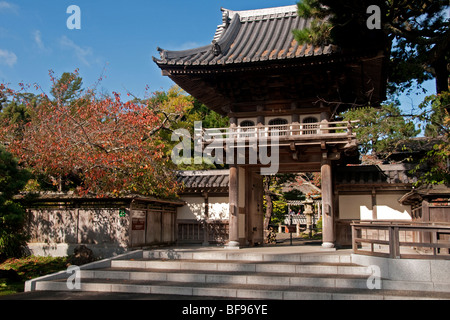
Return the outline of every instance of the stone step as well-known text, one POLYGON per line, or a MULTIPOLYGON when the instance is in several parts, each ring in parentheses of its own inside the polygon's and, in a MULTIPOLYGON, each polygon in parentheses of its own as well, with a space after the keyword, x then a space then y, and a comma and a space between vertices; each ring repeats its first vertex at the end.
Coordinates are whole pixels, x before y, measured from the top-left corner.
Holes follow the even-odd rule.
POLYGON ((280 262, 294 262, 299 263, 303 262, 332 263, 351 263, 351 258, 350 254, 333 254, 329 253, 315 254, 297 254, 293 253, 291 254, 257 253, 249 253, 237 251, 199 251, 201 252, 185 250, 153 250, 149 251, 144 251, 142 258, 147 259, 181 260, 205 260, 228 261, 249 261, 280 262))
MULTIPOLYGON (((412 300, 417 299, 421 300, 426 299, 450 299, 450 293, 441 293, 417 291, 407 290, 409 291, 389 290, 373 290, 349 288, 323 288, 302 286, 292 287, 288 287, 280 285, 274 286, 260 285, 218 284, 209 284, 194 282, 190 282, 181 284, 177 282, 163 281, 139 281, 127 280, 95 279, 83 279, 80 290, 73 291, 117 292, 176 295, 189 296, 201 296, 231 298, 258 299, 289 300, 306 300, 310 299, 319 300, 362 300, 405 299, 412 300)), ((36 283, 36 290, 47 291, 69 291, 65 280, 55 280, 53 281, 44 281, 36 283)))
POLYGON ((242 273, 231 272, 197 271, 166 270, 160 269, 137 269, 109 268, 100 270, 81 270, 80 275, 81 279, 89 278, 140 281, 158 281, 181 282, 192 282, 212 284, 228 284, 255 285, 264 283, 267 286, 280 285, 292 287, 301 286, 316 287, 337 288, 367 288, 367 276, 343 275, 340 276, 332 275, 310 274, 296 275, 281 273, 256 273, 252 272, 242 273))
POLYGON ((115 260, 111 261, 111 267, 116 268, 149 269, 176 270, 181 270, 229 272, 255 272, 259 273, 263 272, 278 273, 305 274, 337 274, 369 275, 367 267, 349 264, 317 263, 271 262, 254 261, 206 260, 201 261, 197 260, 166 260, 140 259, 138 260, 115 260))
MULTIPOLYGON (((368 283, 371 273, 368 267, 352 264, 350 255, 342 254, 275 254, 228 251, 162 250, 144 251, 140 250, 80 267, 80 277, 81 291, 120 292, 232 298, 273 299, 438 299, 450 299, 450 286, 430 281, 414 281, 381 279, 381 289, 370 290, 368 283)), ((26 291, 40 290, 59 291, 70 291, 67 280, 71 275, 64 271, 58 273, 31 280, 26 283, 26 291)))

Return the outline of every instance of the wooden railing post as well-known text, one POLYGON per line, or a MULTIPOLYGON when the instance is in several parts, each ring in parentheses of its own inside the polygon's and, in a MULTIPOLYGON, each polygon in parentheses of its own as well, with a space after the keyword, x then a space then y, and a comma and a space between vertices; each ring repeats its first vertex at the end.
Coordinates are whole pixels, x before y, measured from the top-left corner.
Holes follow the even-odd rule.
POLYGON ((328 127, 329 127, 328 121, 325 119, 321 121, 319 126, 320 130, 319 128, 319 134, 325 134, 329 133, 328 127))
POLYGON ((400 258, 400 254, 399 237, 399 228, 396 226, 389 226, 389 247, 390 257, 395 259, 400 258))
POLYGON ((357 251, 357 244, 356 239, 357 237, 356 226, 354 225, 351 226, 352 238, 352 245, 353 253, 356 253, 357 251))

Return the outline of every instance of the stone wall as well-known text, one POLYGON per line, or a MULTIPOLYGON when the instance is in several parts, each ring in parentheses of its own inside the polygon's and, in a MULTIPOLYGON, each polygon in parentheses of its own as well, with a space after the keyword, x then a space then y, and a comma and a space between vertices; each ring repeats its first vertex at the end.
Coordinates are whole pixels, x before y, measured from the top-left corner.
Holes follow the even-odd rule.
POLYGON ((129 246, 129 227, 130 223, 128 215, 121 216, 122 209, 84 209, 63 208, 59 209, 28 209, 28 219, 29 247, 32 253, 42 255, 54 255, 63 256, 72 253, 74 247, 80 244, 85 244, 98 256, 107 256, 124 252, 129 246))
POLYGON ((176 227, 175 223, 176 207, 182 206, 185 202, 176 200, 170 201, 136 195, 127 196, 122 198, 80 198, 73 194, 63 194, 45 193, 29 198, 23 197, 23 206, 27 208, 28 218, 26 227, 30 238, 28 246, 32 254, 37 255, 66 256, 72 254, 74 248, 81 244, 90 248, 98 259, 123 253, 134 247, 175 243, 176 239, 176 227), (136 215, 143 212, 142 217, 136 215))

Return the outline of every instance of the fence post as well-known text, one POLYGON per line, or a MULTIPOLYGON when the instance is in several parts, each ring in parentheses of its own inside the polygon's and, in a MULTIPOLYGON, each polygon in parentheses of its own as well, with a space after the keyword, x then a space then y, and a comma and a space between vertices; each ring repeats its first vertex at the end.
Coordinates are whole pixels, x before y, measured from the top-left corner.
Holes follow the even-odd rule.
POLYGON ((351 225, 352 239, 352 245, 353 253, 356 253, 357 251, 357 244, 356 240, 357 236, 356 228, 354 224, 351 225))
POLYGON ((389 244, 390 258, 391 258, 395 259, 400 258, 399 237, 399 227, 389 226, 389 244))

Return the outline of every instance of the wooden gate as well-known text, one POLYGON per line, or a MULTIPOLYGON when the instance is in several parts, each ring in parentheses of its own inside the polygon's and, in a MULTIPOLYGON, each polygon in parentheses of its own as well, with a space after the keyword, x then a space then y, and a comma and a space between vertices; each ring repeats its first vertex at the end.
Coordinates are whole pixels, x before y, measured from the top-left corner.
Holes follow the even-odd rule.
POLYGON ((131 212, 131 247, 161 244, 168 244, 176 242, 176 208, 173 206, 161 204, 151 204, 147 205, 136 206, 131 212))

